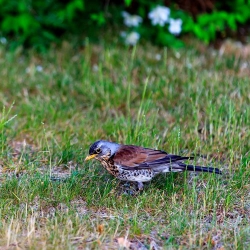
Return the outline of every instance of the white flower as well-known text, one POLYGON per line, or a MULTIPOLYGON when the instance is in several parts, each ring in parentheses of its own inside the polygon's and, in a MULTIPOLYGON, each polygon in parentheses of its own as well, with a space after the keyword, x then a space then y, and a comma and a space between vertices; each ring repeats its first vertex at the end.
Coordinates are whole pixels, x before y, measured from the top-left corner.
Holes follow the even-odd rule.
POLYGON ((1 37, 0 39, 0 43, 5 44, 7 43, 7 39, 5 37, 1 37))
POLYGON ((124 19, 124 24, 128 27, 135 27, 139 26, 139 25, 142 21, 143 20, 142 17, 141 17, 137 15, 130 15, 128 12, 124 11, 123 10, 122 15, 124 19))
POLYGON ((140 34, 134 31, 130 33, 129 33, 126 38, 125 41, 125 43, 129 45, 134 45, 132 46, 136 45, 136 44, 140 38, 140 34))
POLYGON ((166 7, 162 6, 157 6, 157 7, 149 12, 148 17, 150 20, 151 18, 152 25, 158 25, 163 26, 169 21, 170 9, 166 7))
POLYGON ((133 31, 129 33, 123 32, 121 32, 121 35, 124 39, 125 37, 125 44, 135 46, 133 45, 137 45, 136 44, 140 38, 140 34, 134 31, 133 31))
POLYGON ((181 33, 182 27, 182 20, 180 19, 170 19, 169 31, 171 34, 178 35, 181 33))
POLYGON ((41 72, 43 71, 43 67, 41 65, 37 65, 39 66, 36 66, 36 71, 41 72))
POLYGON ((161 54, 156 54, 155 57, 156 60, 159 61, 161 60, 161 54))

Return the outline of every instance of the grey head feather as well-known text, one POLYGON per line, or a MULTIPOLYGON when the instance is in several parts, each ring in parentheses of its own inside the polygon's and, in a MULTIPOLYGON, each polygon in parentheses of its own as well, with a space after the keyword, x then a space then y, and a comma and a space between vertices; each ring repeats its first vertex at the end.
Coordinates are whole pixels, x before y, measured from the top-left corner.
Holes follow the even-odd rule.
POLYGON ((109 151, 111 156, 115 154, 119 148, 120 146, 120 144, 116 143, 103 140, 99 140, 95 142, 94 142, 90 148, 89 150, 89 154, 93 154, 97 148, 101 148, 102 149, 102 153, 104 154, 109 151))

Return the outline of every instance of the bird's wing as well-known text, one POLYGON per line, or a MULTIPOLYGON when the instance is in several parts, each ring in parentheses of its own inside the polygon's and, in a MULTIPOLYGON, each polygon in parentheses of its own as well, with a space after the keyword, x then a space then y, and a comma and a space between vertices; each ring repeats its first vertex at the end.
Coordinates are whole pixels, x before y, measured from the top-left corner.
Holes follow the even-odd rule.
POLYGON ((114 162, 121 166, 123 169, 128 170, 144 169, 157 167, 163 165, 178 161, 189 159, 192 159, 189 157, 183 157, 175 155, 167 154, 165 151, 157 150, 146 148, 130 145, 125 145, 127 146, 121 146, 119 150, 116 153, 113 158, 114 162))

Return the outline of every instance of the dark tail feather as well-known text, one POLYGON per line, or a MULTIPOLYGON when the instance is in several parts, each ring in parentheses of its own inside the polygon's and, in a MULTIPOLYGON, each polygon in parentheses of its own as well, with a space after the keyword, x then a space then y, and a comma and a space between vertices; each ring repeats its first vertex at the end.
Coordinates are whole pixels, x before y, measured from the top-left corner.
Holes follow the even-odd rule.
POLYGON ((203 172, 213 173, 218 174, 222 174, 222 173, 218 168, 208 167, 197 166, 182 164, 183 163, 179 164, 180 166, 185 167, 187 171, 203 172))

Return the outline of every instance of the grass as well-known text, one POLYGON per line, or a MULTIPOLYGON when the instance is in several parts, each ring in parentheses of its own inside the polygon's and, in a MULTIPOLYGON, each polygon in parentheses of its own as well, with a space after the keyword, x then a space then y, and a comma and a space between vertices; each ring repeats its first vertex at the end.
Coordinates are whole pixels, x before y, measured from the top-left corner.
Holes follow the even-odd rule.
POLYGON ((0 246, 5 248, 52 249, 115 249, 127 247, 136 249, 140 247, 170 249, 248 249, 250 242, 250 184, 249 150, 250 146, 250 119, 249 72, 243 67, 248 61, 240 51, 233 53, 222 53, 195 43, 191 46, 177 52, 145 45, 133 49, 102 44, 98 46, 88 44, 81 50, 76 50, 65 42, 61 48, 52 50, 46 55, 38 55, 31 51, 24 54, 21 50, 11 53, 1 46, 0 73, 1 77, 0 96, 2 103, 0 121, 0 246), (99 138, 130 144, 163 149, 168 152, 185 155, 196 155, 196 163, 218 167, 223 171, 223 177, 210 174, 175 173, 157 177, 137 196, 118 195, 119 181, 110 176, 97 162, 84 163, 90 144, 99 138))

